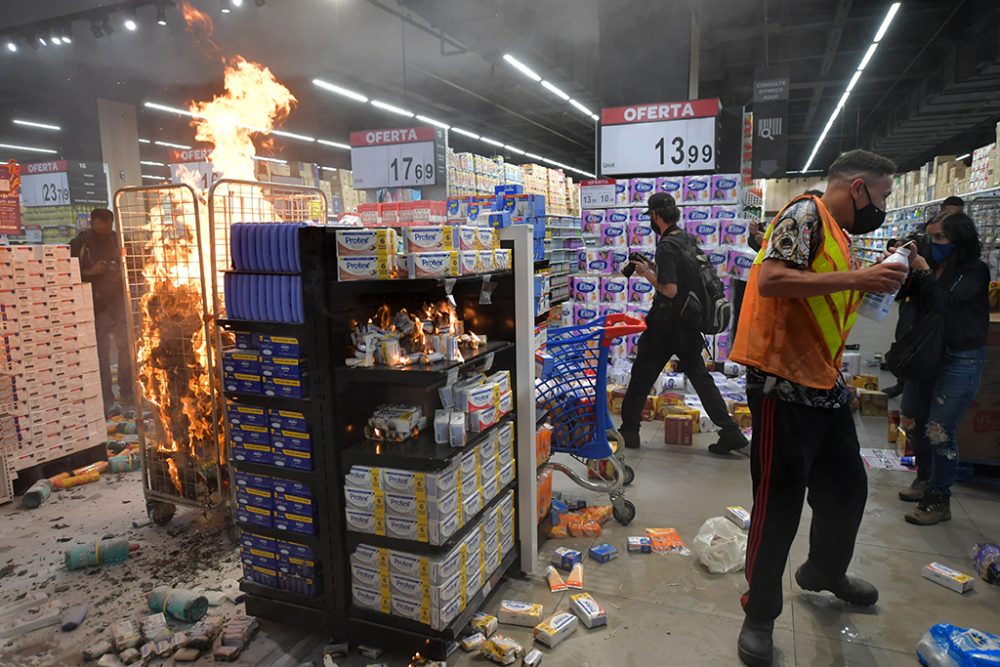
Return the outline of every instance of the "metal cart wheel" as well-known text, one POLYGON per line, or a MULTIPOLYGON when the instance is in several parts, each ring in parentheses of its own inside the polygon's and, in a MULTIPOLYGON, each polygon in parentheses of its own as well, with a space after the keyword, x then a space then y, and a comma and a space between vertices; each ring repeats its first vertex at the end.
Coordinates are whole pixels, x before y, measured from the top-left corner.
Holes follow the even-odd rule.
POLYGON ((160 526, 164 526, 170 523, 176 512, 176 505, 165 502, 152 500, 147 502, 147 514, 155 525, 160 526))
POLYGON ((635 506, 631 501, 622 499, 623 501, 620 506, 616 503, 613 508, 613 517, 622 525, 627 526, 633 521, 637 513, 637 510, 635 506))
POLYGON ((624 475, 624 479, 623 483, 625 487, 631 485, 635 478, 635 473, 634 469, 630 466, 623 463, 624 475))

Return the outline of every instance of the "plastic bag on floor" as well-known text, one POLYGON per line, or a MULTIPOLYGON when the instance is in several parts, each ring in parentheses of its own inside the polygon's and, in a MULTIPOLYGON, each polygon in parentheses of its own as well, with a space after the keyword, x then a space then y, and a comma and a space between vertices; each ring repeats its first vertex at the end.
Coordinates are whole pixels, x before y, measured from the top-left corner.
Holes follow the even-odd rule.
POLYGON ((930 628, 918 643, 916 649, 917 656, 921 664, 930 667, 1000 667, 1000 637, 974 629, 962 628, 947 624, 938 624, 930 628))
POLYGON ((701 560, 712 573, 727 573, 742 570, 745 565, 747 542, 747 534, 725 518, 720 516, 707 519, 701 527, 691 545, 701 560))

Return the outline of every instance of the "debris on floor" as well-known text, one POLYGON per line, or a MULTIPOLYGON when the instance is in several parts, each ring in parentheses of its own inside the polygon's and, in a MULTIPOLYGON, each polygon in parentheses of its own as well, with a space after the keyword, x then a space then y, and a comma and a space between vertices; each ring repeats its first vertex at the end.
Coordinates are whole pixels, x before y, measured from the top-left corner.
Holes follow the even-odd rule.
POLYGON ((922 570, 922 576, 949 589, 959 593, 962 593, 974 589, 975 579, 971 576, 937 562, 933 562, 924 566, 922 570))
POLYGON ((993 585, 1000 585, 1000 545, 983 543, 974 545, 972 556, 974 569, 984 580, 993 585))
POLYGON ((528 603, 511 600, 503 600, 500 605, 499 610, 499 622, 505 624, 527 627, 532 627, 541 622, 543 611, 543 605, 535 603, 528 603))
POLYGON ((962 628, 947 624, 936 624, 925 633, 916 646, 916 653, 921 665, 983 665, 1000 663, 1000 637, 990 633, 971 628, 962 628))
POLYGON ((571 635, 576 629, 579 623, 578 617, 572 613, 566 612, 557 612, 544 621, 534 627, 533 634, 535 640, 550 648, 554 648, 571 635))
POLYGON ((681 538, 675 529, 671 528, 648 528, 644 531, 650 540, 652 553, 675 553, 684 556, 689 556, 691 552, 681 538))
POLYGON ((612 545, 607 543, 603 543, 593 546, 588 550, 588 554, 591 559, 599 563, 606 563, 616 558, 619 553, 618 549, 612 545))
POLYGON ((495 635, 485 642, 480 650, 480 654, 498 664, 503 665, 509 665, 516 661, 516 659, 524 654, 524 649, 519 643, 512 639, 501 635, 495 635))
POLYGON ((586 628, 591 629, 598 627, 607 625, 607 614, 603 607, 587 592, 570 595, 570 605, 572 610, 579 618, 586 628))

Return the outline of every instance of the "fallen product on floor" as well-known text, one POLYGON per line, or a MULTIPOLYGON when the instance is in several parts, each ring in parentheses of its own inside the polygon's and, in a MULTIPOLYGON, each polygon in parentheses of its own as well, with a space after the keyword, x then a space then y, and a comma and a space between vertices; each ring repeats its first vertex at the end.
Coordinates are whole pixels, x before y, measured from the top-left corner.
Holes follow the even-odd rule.
POLYGON ((748 537, 746 533, 724 517, 708 518, 702 525, 692 543, 692 547, 698 555, 701 562, 713 573, 722 574, 742 570, 745 565, 747 544, 748 537))
POLYGON ((949 624, 938 624, 933 626, 925 633, 916 646, 916 654, 921 664, 931 667, 987 667, 1000 664, 1000 637, 977 629, 957 627, 949 624))
POLYGON ((994 585, 1000 585, 1000 545, 983 543, 975 545, 972 552, 973 566, 976 572, 987 582, 994 585))

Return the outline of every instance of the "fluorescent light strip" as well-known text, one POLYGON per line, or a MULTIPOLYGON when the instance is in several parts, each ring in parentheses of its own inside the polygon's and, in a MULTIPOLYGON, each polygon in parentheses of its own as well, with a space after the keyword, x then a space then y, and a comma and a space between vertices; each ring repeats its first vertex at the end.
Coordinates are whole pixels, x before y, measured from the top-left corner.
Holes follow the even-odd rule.
POLYGON ((460 128, 456 127, 452 127, 451 131, 455 132, 473 139, 479 139, 480 135, 470 131, 460 128))
POLYGON ((490 138, 484 137, 479 137, 482 142, 501 147, 504 147, 504 143, 490 138))
POLYGON ((20 151, 44 153, 49 154, 57 154, 58 150, 37 147, 0 143, 0 148, 20 151))
POLYGON ((306 142, 315 142, 316 138, 282 130, 271 130, 270 133, 274 135, 298 140, 306 142))
POLYGON ((61 126, 43 123, 18 119, 13 119, 11 123, 18 125, 31 127, 55 131, 61 131, 61 126))
POLYGON ((542 82, 542 77, 529 67, 510 54, 504 54, 503 59, 526 76, 536 82, 542 82))
POLYGON ((969 157, 970 157, 971 153, 967 153, 963 155, 957 157, 956 160, 963 160, 969 157))
POLYGON ((445 123, 417 113, 416 118, 421 121, 445 129, 451 129, 449 125, 445 123))
POLYGON ((539 83, 545 88, 554 94, 558 97, 565 101, 569 101, 571 99, 569 95, 560 89, 550 82, 546 80, 543 80, 539 83))
POLYGON ((804 173, 810 170, 811 165, 840 112, 842 111, 851 92, 858 82, 862 72, 869 63, 882 39, 885 35, 891 23, 901 6, 902 2, 895 2, 890 7, 879 29, 858 66, 837 105, 828 120, 826 124, 800 173, 804 173))
POLYGON ((154 161, 140 160, 141 165, 161 167, 166 167, 165 163, 154 161))
POLYGON ((140 178, 151 180, 162 181, 164 181, 169 180, 165 177, 157 176, 153 175, 142 174, 140 178))
MULTIPOLYGON (((237 124, 237 126, 256 132, 294 139, 309 143, 314 143, 316 139, 310 136, 288 131, 275 129, 269 130, 263 128, 241 124, 237 124)), ((204 119, 206 116, 182 109, 153 102, 145 102, 144 107, 156 110, 192 118, 204 119)))
POLYGON ((320 169, 324 171, 337 172, 339 168, 335 168, 324 166, 320 166, 320 169))
POLYGON ((144 144, 149 144, 152 142, 148 139, 140 138, 138 140, 139 143, 144 144))
POLYGON ((569 101, 570 105, 577 109, 586 115, 590 116, 594 119, 596 116, 591 110, 572 97, 569 101))
POLYGON ((280 164, 287 164, 287 160, 280 159, 261 156, 253 156, 253 159, 257 161, 280 164))
POLYGON ((346 150, 350 150, 351 146, 347 144, 332 141, 323 139, 317 139, 317 143, 324 145, 342 149, 346 150))
POLYGON ((506 150, 516 154, 523 155, 525 154, 525 151, 510 145, 503 145, 506 150))
POLYGON ((312 82, 316 86, 360 102, 368 102, 369 98, 360 93, 344 88, 335 84, 324 81, 320 79, 313 79, 312 82))
POLYGON ((152 142, 156 145, 164 147, 173 148, 181 150, 189 150, 193 147, 186 145, 169 142, 157 140, 157 141, 152 142))
POLYGON ((400 107, 388 103, 373 99, 370 102, 372 106, 393 113, 407 117, 415 117, 414 113, 400 107))

